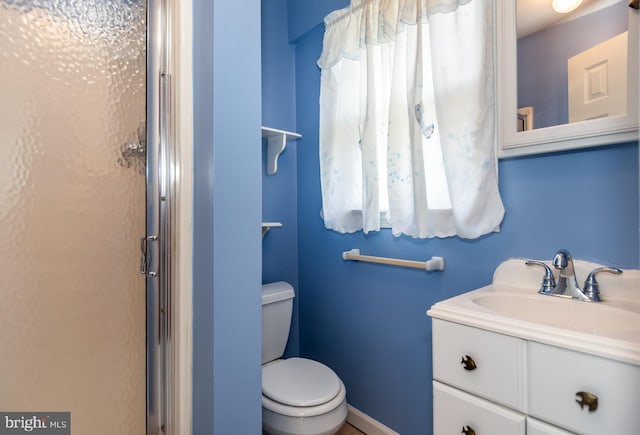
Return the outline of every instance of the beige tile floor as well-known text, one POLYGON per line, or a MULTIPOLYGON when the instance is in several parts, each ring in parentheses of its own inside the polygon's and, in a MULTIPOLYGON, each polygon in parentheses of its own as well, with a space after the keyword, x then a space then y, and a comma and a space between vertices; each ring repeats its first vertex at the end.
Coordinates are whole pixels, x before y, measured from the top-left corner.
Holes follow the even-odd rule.
POLYGON ((366 434, 360 431, 353 426, 348 423, 345 423, 340 429, 337 433, 336 435, 366 435, 366 434))

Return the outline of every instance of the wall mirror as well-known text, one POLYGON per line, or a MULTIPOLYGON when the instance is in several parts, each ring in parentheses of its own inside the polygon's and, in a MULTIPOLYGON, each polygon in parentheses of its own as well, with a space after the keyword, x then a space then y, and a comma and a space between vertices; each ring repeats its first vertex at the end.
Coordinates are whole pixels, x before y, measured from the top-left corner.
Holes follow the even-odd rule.
POLYGON ((638 26, 640 11, 629 6, 629 0, 582 0, 571 12, 558 13, 551 7, 557 0, 502 0, 497 3, 497 82, 499 143, 499 158, 557 151, 638 140, 638 26))

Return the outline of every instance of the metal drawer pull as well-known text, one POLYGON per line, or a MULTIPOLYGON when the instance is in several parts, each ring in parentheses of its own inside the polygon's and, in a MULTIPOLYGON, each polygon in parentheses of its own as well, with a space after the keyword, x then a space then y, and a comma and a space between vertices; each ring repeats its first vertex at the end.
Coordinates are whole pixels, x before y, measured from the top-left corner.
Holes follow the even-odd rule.
POLYGON ((461 364, 465 365, 464 366, 463 368, 468 371, 471 371, 477 368, 477 366, 473 358, 468 355, 464 355, 466 356, 462 357, 461 364))
POLYGON ((597 409, 598 405, 598 400, 597 396, 591 393, 581 391, 576 393, 577 398, 576 401, 580 406, 581 409, 584 409, 584 405, 588 407, 589 412, 593 412, 597 409))
POLYGON ((465 434, 466 435, 476 435, 476 434, 473 428, 469 426, 463 426, 461 433, 465 434))

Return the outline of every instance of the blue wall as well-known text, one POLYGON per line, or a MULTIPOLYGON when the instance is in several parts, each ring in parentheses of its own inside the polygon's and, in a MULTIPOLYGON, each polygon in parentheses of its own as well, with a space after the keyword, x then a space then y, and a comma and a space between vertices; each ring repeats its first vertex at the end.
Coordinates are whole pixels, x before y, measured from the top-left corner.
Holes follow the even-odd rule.
POLYGON ((193 0, 194 75, 194 242, 193 433, 197 435, 224 434, 259 434, 261 430, 261 374, 260 357, 261 335, 260 273, 261 257, 260 222, 261 211, 260 158, 261 89, 260 70, 260 0, 193 0))
MULTIPOLYGON (((279 281, 286 281, 292 284, 297 296, 298 290, 297 210, 296 206, 297 188, 297 141, 289 141, 284 152, 280 156, 278 162, 278 172, 274 175, 266 175, 266 139, 262 149, 262 220, 282 222, 283 226, 270 231, 263 239, 263 258, 262 279, 264 283, 279 281)), ((264 126, 295 132, 295 79, 294 48, 288 42, 287 19, 287 0, 264 0, 262 5, 262 121, 264 126)), ((294 309, 291 332, 286 352, 287 356, 299 354, 298 337, 298 297, 294 301, 294 309)))
POLYGON ((567 60, 585 50, 609 39, 627 30, 627 15, 629 9, 625 1, 585 16, 566 22, 561 23, 518 40, 518 107, 534 106, 534 128, 540 128, 568 123, 568 81, 567 60))
POLYGON ((297 261, 277 266, 264 261, 263 273, 272 281, 287 276, 298 277, 299 331, 299 353, 324 362, 335 370, 346 384, 349 404, 405 435, 432 433, 432 406, 431 321, 424 312, 436 302, 490 283, 493 269, 510 256, 549 259, 558 248, 567 248, 578 258, 621 267, 637 268, 640 264, 638 241, 638 144, 630 143, 579 151, 500 161, 501 191, 507 212, 500 232, 472 241, 455 238, 423 240, 393 238, 388 229, 378 233, 342 235, 325 229, 319 215, 321 204, 318 152, 318 124, 319 72, 316 61, 320 54, 323 34, 321 19, 330 11, 347 5, 348 1, 315 2, 288 0, 289 44, 280 33, 284 18, 283 0, 264 0, 263 20, 277 20, 277 24, 264 22, 263 45, 263 120, 291 125, 290 106, 280 106, 270 89, 281 89, 283 102, 295 94, 295 128, 304 137, 281 156, 281 169, 273 179, 263 177, 263 211, 265 219, 271 203, 279 203, 275 211, 290 216, 289 207, 297 208, 297 234, 289 237, 274 230, 264 238, 264 254, 292 249, 293 239, 297 239, 297 261), (341 252, 357 247, 367 254, 422 260, 434 255, 445 256, 447 264, 445 272, 427 273, 422 271, 342 261, 341 252), (278 176, 289 179, 292 170, 297 176, 297 196, 293 198, 291 188, 270 188, 278 176), (287 60, 286 72, 273 64, 279 57, 287 60), (292 47, 294 43, 294 73, 288 70, 292 47), (294 154, 297 162, 282 162, 294 154), (281 111, 281 116, 266 110, 281 111))

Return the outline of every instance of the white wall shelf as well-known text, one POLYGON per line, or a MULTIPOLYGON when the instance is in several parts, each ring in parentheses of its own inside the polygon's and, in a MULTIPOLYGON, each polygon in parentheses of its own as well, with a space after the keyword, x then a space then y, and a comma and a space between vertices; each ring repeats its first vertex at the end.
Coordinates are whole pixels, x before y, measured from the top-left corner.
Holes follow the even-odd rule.
POLYGON ((274 175, 277 171, 277 165, 280 154, 285 150, 287 141, 292 140, 296 140, 302 137, 300 134, 263 126, 261 127, 262 137, 267 139, 267 175, 274 175))
POLYGON ((283 226, 282 223, 278 222, 263 222, 262 225, 262 237, 264 237, 268 231, 272 228, 278 227, 282 227, 283 226))

